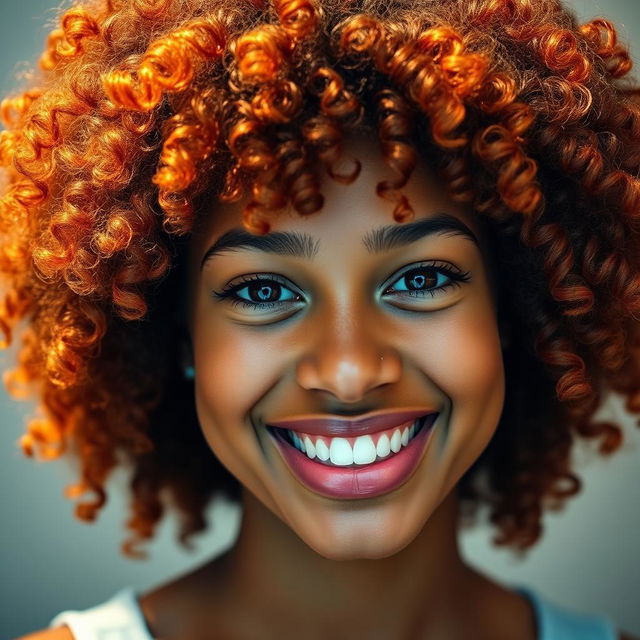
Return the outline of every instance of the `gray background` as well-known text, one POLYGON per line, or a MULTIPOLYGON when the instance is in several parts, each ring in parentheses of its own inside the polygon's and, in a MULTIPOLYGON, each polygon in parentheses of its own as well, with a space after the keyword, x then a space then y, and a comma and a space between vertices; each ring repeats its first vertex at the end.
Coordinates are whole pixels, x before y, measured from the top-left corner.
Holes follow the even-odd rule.
MULTIPOLYGON (((46 626, 54 615, 65 608, 81 609, 99 603, 126 584, 143 591, 189 569, 220 552, 233 542, 239 520, 239 509, 223 503, 212 506, 211 515, 219 528, 198 538, 193 554, 182 551, 174 542, 175 521, 169 517, 160 528, 147 562, 128 561, 117 552, 127 514, 124 490, 127 477, 116 471, 110 484, 109 502, 96 524, 86 525, 72 518, 73 503, 62 496, 63 487, 76 477, 69 463, 62 461, 44 464, 24 458, 16 444, 33 407, 8 399, 3 386, 0 391, 0 495, 2 502, 0 525, 0 640, 8 639, 46 626)), ((640 499, 640 431, 615 397, 603 409, 600 416, 623 421, 626 447, 611 459, 600 458, 589 445, 578 446, 575 453, 575 465, 584 482, 584 491, 562 512, 545 516, 545 536, 523 562, 491 546, 491 531, 486 525, 460 534, 461 548, 470 563, 507 584, 528 584, 559 604, 582 611, 608 614, 619 627, 640 635, 640 499)), ((0 19, 0 94, 4 96, 16 85, 13 77, 35 61, 42 48, 47 24, 53 19, 52 0, 26 0, 11 3, 2 0, 0 19)), ((639 52, 634 40, 640 32, 640 8, 631 0, 576 0, 573 4, 584 20, 600 15, 614 20, 635 59, 639 52)), ((0 353, 0 371, 13 364, 14 348, 0 353)))

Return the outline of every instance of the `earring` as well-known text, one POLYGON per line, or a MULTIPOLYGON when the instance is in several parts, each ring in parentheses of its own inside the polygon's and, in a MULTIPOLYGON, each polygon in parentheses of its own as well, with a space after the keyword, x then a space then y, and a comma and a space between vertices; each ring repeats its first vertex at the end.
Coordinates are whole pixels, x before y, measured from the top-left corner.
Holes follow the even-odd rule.
POLYGON ((184 378, 188 380, 193 380, 195 377, 195 372, 193 355, 191 342, 187 332, 180 341, 180 361, 184 378))
POLYGON ((189 365, 185 367, 184 366, 183 373, 184 377, 188 380, 193 380, 195 377, 195 369, 193 365, 189 365))

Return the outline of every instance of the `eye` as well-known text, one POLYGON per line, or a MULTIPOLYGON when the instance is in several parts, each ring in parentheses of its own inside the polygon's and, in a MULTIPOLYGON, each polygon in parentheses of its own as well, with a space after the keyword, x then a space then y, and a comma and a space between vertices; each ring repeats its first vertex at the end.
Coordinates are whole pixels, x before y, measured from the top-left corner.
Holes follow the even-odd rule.
POLYGON ((398 279, 394 283, 405 284, 398 289, 386 288, 384 294, 392 294, 397 297, 405 297, 422 299, 428 297, 432 299, 441 292, 452 287, 457 287, 470 279, 469 273, 464 273, 453 269, 451 265, 440 263, 426 263, 408 270, 398 279))
POLYGON ((297 302, 303 301, 302 295, 289 288, 278 276, 272 275, 268 277, 258 274, 244 277, 241 283, 231 284, 220 292, 212 292, 215 297, 222 300, 226 299, 234 306, 240 305, 244 308, 256 309, 266 311, 277 308, 281 309, 297 302))
MULTIPOLYGON (((241 283, 231 283, 220 292, 213 291, 212 295, 220 300, 226 300, 234 306, 261 311, 283 310, 304 301, 303 295, 295 291, 281 278, 274 274, 255 274, 250 276, 243 276, 241 283)), ((384 294, 402 298, 434 298, 438 293, 451 287, 456 287, 470 279, 468 273, 463 273, 444 263, 431 263, 415 266, 407 271, 393 283, 405 284, 398 289, 386 288, 384 294)))

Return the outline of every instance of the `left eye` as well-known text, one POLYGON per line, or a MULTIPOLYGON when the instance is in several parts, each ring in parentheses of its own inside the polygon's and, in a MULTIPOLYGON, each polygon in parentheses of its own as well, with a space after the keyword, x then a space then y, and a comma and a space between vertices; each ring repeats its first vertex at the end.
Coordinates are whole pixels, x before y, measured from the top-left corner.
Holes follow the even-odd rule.
POLYGON ((219 299, 227 299, 235 306, 240 304, 245 308, 252 308, 266 310, 292 303, 302 301, 303 297, 272 276, 268 278, 257 275, 244 279, 242 283, 230 286, 221 292, 213 292, 213 295, 219 299), (284 299, 279 298, 287 290, 290 295, 284 299), (250 299, 242 297, 243 291, 250 299))
MULTIPOLYGON (((265 311, 277 308, 281 309, 304 301, 302 294, 294 291, 275 275, 267 277, 257 274, 243 278, 242 282, 228 286, 221 292, 212 292, 215 297, 221 300, 228 300, 232 305, 265 311), (285 294, 285 298, 280 297, 285 294)), ((423 298, 427 296, 434 297, 440 292, 451 287, 459 286, 463 282, 469 280, 469 274, 455 271, 450 266, 440 265, 422 265, 408 270, 399 278, 395 280, 393 284, 405 282, 404 288, 394 289, 387 287, 384 293, 403 298, 423 298)))
POLYGON ((406 272, 398 279, 394 283, 406 283, 404 288, 393 290, 389 288, 385 289, 385 294, 390 293, 398 294, 402 297, 406 296, 417 298, 423 298, 428 295, 432 298, 436 296, 438 292, 449 288, 450 287, 460 286, 460 283, 469 280, 468 275, 454 271, 449 267, 445 266, 422 265, 414 268, 406 272))

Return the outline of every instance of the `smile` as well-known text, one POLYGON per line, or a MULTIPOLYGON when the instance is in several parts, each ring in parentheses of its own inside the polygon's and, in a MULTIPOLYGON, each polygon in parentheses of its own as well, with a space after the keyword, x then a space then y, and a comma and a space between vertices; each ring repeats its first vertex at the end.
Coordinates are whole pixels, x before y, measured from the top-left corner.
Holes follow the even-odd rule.
POLYGON ((340 437, 320 436, 298 432, 289 429, 283 430, 283 435, 289 442, 310 459, 324 464, 328 466, 355 467, 373 463, 390 457, 398 453, 402 447, 406 447, 416 434, 424 427, 426 415, 412 421, 408 421, 395 427, 374 434, 355 437, 340 437))
POLYGON ((267 430, 273 439, 288 468, 299 481, 314 492, 327 497, 347 499, 374 497, 390 492, 406 482, 412 476, 424 454, 439 413, 431 413, 420 418, 377 433, 350 438, 322 436, 316 436, 268 426, 267 430))

